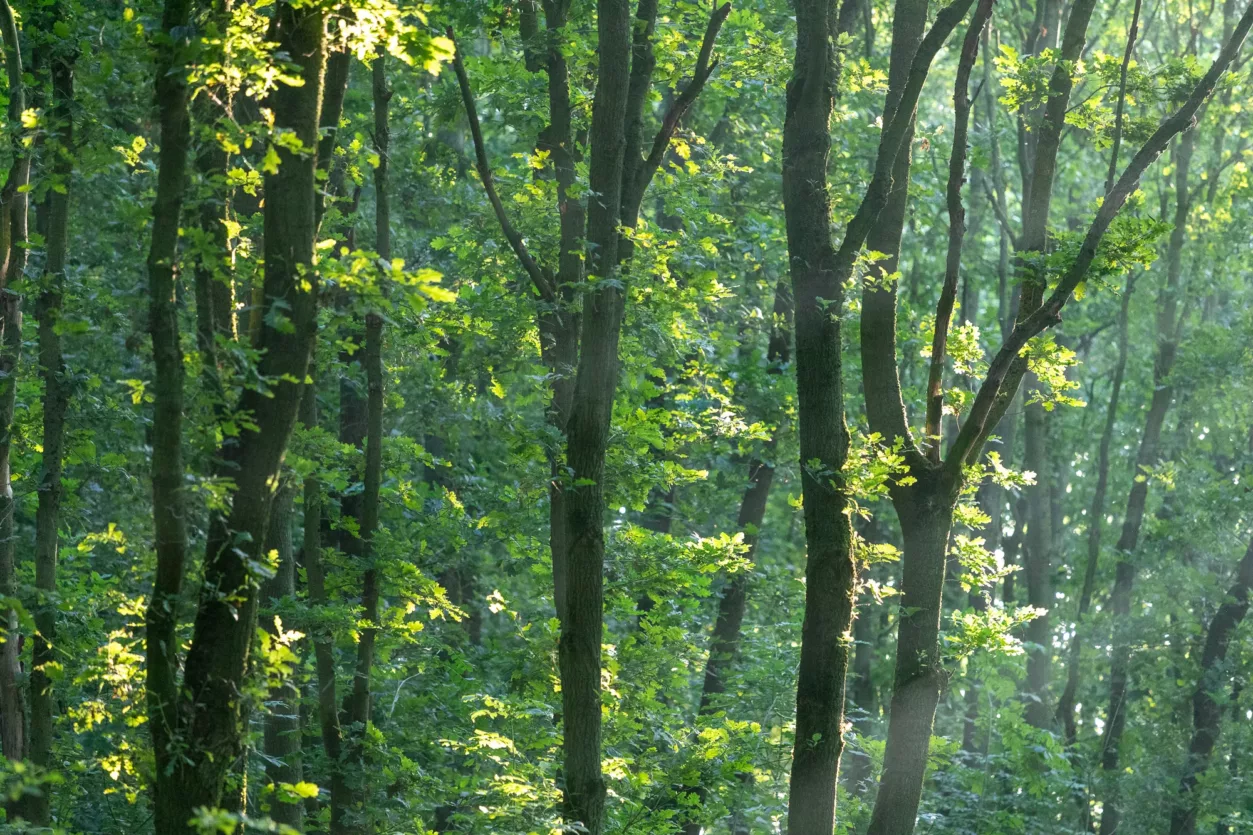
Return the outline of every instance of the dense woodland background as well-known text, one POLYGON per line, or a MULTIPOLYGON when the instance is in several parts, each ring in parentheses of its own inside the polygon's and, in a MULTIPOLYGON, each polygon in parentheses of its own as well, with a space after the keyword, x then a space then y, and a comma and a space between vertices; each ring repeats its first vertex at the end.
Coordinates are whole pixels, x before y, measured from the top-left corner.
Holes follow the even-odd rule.
POLYGON ((0 720, 6 831, 86 833, 447 833, 1025 835, 1253 832, 1253 642, 1246 619, 1253 576, 1253 198, 1248 2, 1234 0, 733 0, 439 0, 0 0, 6 118, 0 165, 0 720))

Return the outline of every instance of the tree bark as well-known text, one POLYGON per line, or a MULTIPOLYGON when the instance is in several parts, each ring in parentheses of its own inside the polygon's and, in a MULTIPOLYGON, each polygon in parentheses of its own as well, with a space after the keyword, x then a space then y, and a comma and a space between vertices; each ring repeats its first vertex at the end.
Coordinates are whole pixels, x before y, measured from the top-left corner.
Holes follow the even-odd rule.
MULTIPOLYGON (((232 256, 226 223, 231 217, 231 196, 225 181, 230 158, 217 137, 215 128, 223 121, 235 118, 234 104, 230 91, 222 85, 197 97, 195 105, 197 120, 208 135, 202 137, 195 161, 201 191, 197 215, 199 233, 193 251, 193 277, 196 305, 196 337, 202 365, 201 382, 212 400, 215 416, 221 417, 228 407, 221 382, 222 360, 217 342, 219 337, 234 338, 236 332, 235 319, 232 256)), ((210 11, 214 23, 224 32, 229 23, 231 0, 215 0, 210 11)))
MULTIPOLYGON (((875 327, 861 328, 862 382, 865 393, 868 424, 873 427, 893 427, 892 437, 905 436, 899 374, 896 362, 896 306, 898 282, 894 280, 866 282, 862 294, 863 319, 875 322, 875 327)), ((888 256, 871 268, 874 273, 889 277, 898 271, 901 242, 907 206, 914 124, 911 119, 892 170, 890 189, 877 222, 866 236, 866 248, 888 256)), ((888 87, 883 114, 885 123, 897 109, 922 38, 930 0, 896 0, 893 18, 888 87)), ((925 441, 938 446, 938 438, 925 441)), ((944 330, 937 325, 937 334, 944 330)))
MULTIPOLYGON (((314 648, 320 733, 330 772, 330 832, 334 835, 346 833, 345 812, 349 803, 349 794, 344 772, 342 734, 340 722, 333 634, 319 630, 311 636, 314 648)), ((323 488, 315 473, 304 479, 303 489, 304 501, 302 560, 306 573, 309 598, 314 608, 325 608, 328 603, 322 559, 321 531, 324 499, 323 488)), ((306 430, 316 429, 318 424, 317 412, 316 385, 311 383, 305 387, 302 398, 300 420, 306 430)))
MULTIPOLYGON (((156 98, 160 128, 157 190, 148 263, 150 323, 156 372, 152 434, 153 506, 157 562, 153 593, 146 614, 147 689, 149 723, 158 775, 170 774, 178 758, 179 726, 176 710, 178 695, 177 605, 185 569, 187 542, 182 486, 184 477, 181 431, 184 377, 175 294, 177 270, 179 225, 185 186, 189 133, 186 74, 182 64, 189 46, 187 39, 191 0, 166 0, 157 55, 156 98)), ((186 832, 186 819, 173 782, 158 778, 154 785, 154 815, 158 832, 186 832)))
POLYGON ((571 486, 566 496, 566 529, 568 538, 566 611, 562 625, 559 650, 564 730, 564 816, 568 824, 581 823, 591 835, 602 833, 605 784, 601 769, 600 661, 603 626, 604 494, 604 467, 618 368, 618 348, 625 296, 615 278, 618 256, 625 143, 624 138, 630 62, 631 28, 629 4, 623 0, 598 0, 599 69, 592 115, 588 219, 589 275, 599 281, 584 297, 585 326, 568 427, 567 464, 571 472, 571 486))
MULTIPOLYGON (((41 288, 36 305, 40 375, 44 381, 42 455, 36 521, 34 634, 30 683, 30 719, 29 760, 40 770, 51 769, 54 726, 54 701, 48 665, 56 663, 56 605, 52 600, 56 587, 66 414, 70 394, 58 327, 63 304, 68 246, 69 192, 74 166, 73 121, 73 96, 74 48, 68 43, 57 43, 48 59, 52 90, 50 117, 53 130, 45 147, 52 157, 50 168, 52 186, 40 212, 46 244, 46 258, 41 288)), ((50 796, 46 790, 26 797, 19 814, 35 827, 47 827, 51 820, 50 796)), ((65 10, 59 4, 53 7, 54 23, 60 23, 65 10)))
MULTIPOLYGON (((371 712, 371 678, 380 614, 381 581, 375 539, 378 528, 382 466, 383 408, 382 315, 375 310, 366 315, 364 352, 362 360, 366 376, 365 441, 365 461, 359 533, 361 558, 364 568, 362 580, 362 615, 352 687, 345 706, 344 724, 351 730, 346 747, 352 797, 353 831, 369 832, 367 804, 370 782, 365 760, 365 740, 371 712)), ((389 129, 388 103, 391 96, 387 83, 384 56, 375 55, 372 71, 374 115, 374 140, 379 162, 374 171, 376 210, 376 251, 382 261, 391 261, 388 177, 389 129)))
MULTIPOLYGON (((1025 468, 1035 473, 1035 482, 1024 490, 1027 504, 1027 525, 1025 533, 1025 574, 1028 604, 1043 612, 1028 623, 1025 630, 1025 641, 1027 645, 1027 673, 1025 685, 1026 719, 1033 727, 1046 728, 1053 717, 1048 704, 1048 688, 1052 655, 1049 611, 1052 604, 1051 572, 1053 536, 1049 497, 1049 488, 1052 481, 1048 453, 1048 427, 1042 402, 1036 402, 1026 405, 1024 421, 1025 468)), ((1028 395, 1039 390, 1039 381, 1029 374, 1028 395)))
POLYGON ((928 485, 896 501, 903 534, 903 568, 901 610, 912 613, 901 618, 898 625, 897 657, 883 772, 869 831, 878 835, 912 832, 921 796, 934 714, 946 679, 940 660, 939 634, 947 545, 956 497, 950 486, 925 482, 921 477, 917 486, 928 485))
POLYGON ((26 191, 30 177, 30 158, 22 143, 21 118, 25 105, 21 45, 13 11, 7 0, 0 0, 0 35, 3 39, 5 67, 9 82, 8 122, 11 138, 12 161, 4 187, 0 192, 0 259, 0 357, 0 594, 6 601, 1 612, 5 636, 0 647, 0 754, 12 762, 24 758, 26 713, 25 703, 19 681, 21 674, 21 641, 17 610, 10 605, 19 598, 16 571, 15 506, 11 476, 12 430, 16 404, 16 373, 22 349, 22 279, 27 259, 28 225, 28 199, 26 191))

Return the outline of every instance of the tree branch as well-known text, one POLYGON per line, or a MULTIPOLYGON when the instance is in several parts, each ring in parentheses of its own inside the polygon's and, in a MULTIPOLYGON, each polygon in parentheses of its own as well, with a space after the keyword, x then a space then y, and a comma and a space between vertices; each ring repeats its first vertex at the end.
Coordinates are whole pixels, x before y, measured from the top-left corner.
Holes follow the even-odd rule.
POLYGON ((1123 132, 1124 122, 1124 114, 1129 64, 1133 54, 1138 32, 1138 27, 1142 4, 1140 0, 1135 0, 1132 19, 1129 29, 1123 59, 1120 67, 1118 100, 1116 105, 1115 120, 1110 162, 1105 187, 1107 193, 1112 186, 1117 172, 1117 165, 1123 132))
POLYGON ((1175 137, 1193 125, 1198 110, 1213 92, 1218 82, 1231 65, 1253 25, 1253 6, 1251 2, 1218 56, 1182 106, 1162 123, 1134 157, 1105 198, 1090 226, 1075 261, 1068 268, 1047 300, 1017 324, 990 365, 987 376, 977 395, 968 418, 946 459, 945 465, 954 475, 977 454, 995 424, 991 419, 1000 402, 1011 400, 1026 369, 1026 360, 1020 354, 1029 340, 1061 321, 1061 311, 1095 260, 1098 248, 1111 223, 1138 185, 1139 179, 1175 137))
POLYGON ((728 2, 716 9, 710 17, 692 76, 682 92, 671 104, 655 137, 649 154, 638 170, 636 181, 632 186, 632 195, 642 196, 660 166, 679 123, 694 102, 717 66, 717 61, 711 58, 719 31, 732 10, 732 4, 728 2))
POLYGON ((469 123, 475 151, 476 167, 485 191, 502 231, 525 271, 530 277, 538 293, 546 302, 556 304, 557 300, 551 273, 537 262, 530 253, 521 235, 510 221, 495 186, 493 174, 487 155, 472 89, 452 27, 446 29, 447 37, 454 42, 453 64, 469 123))
POLYGON ((940 463, 940 439, 943 414, 943 377, 947 348, 947 342, 960 274, 962 245, 965 231, 965 211, 961 194, 964 181, 971 102, 969 91, 970 76, 977 56, 981 34, 991 15, 994 0, 980 0, 962 46, 954 89, 954 134, 946 193, 949 218, 949 231, 945 275, 937 307, 928 380, 924 434, 929 458, 936 464, 940 463))

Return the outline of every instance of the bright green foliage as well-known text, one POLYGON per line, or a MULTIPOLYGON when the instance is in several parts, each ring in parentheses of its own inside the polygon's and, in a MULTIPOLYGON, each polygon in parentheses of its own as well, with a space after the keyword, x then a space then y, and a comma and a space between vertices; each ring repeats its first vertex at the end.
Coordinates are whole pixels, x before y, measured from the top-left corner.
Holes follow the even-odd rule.
MULTIPOLYGON (((553 156, 533 143, 547 123, 547 77, 525 68, 518 1, 329 3, 331 44, 351 52, 353 68, 332 159, 318 181, 326 199, 315 267, 324 286, 315 366, 319 424, 297 428, 284 461, 284 486, 315 477, 326 497, 322 538, 329 604, 311 606, 303 561, 294 598, 264 601, 247 688, 246 808, 202 810, 195 824, 205 833, 284 832, 269 816, 278 802, 304 802, 306 832, 328 831, 331 766, 319 739, 313 640, 331 641, 343 697, 363 629, 379 627, 365 750, 368 822, 375 833, 555 834, 561 831, 561 703, 549 533, 550 453, 564 445, 548 414, 550 376, 535 319, 543 311, 484 197, 444 29, 454 27, 472 81, 497 187, 508 214, 538 260, 554 264, 559 246, 553 156), (340 503, 363 490, 364 452, 339 436, 344 391, 363 386, 361 321, 368 310, 385 317, 382 519, 373 554, 384 594, 378 624, 361 614, 362 561, 343 546, 358 530, 340 503), (373 230, 375 151, 368 61, 385 52, 391 88, 392 259, 379 259, 373 230), (275 687, 288 681, 299 689, 303 779, 276 783, 267 778, 264 725, 275 687)), ((1253 190, 1248 61, 1222 85, 1197 122, 1171 404, 1156 464, 1135 465, 1149 401, 1176 192, 1169 153, 1144 177, 1058 327, 1022 351, 1039 385, 1008 408, 1011 422, 1032 402, 1048 410, 1047 472, 1023 472, 1023 432, 1003 424, 967 476, 950 541, 941 644, 945 677, 917 831, 933 835, 1059 835, 1084 832, 1117 782, 1127 833, 1162 831, 1183 774, 1207 626, 1224 601, 1253 526, 1248 497, 1253 389, 1253 190), (1025 719, 1026 624, 1048 614, 1055 705, 1076 628, 1084 638, 1075 745, 1025 719), (1114 429, 1093 609, 1077 622, 1124 281, 1133 272, 1128 361, 1114 429), (1021 494, 1037 480, 1050 490, 1052 599, 1046 611, 1025 604, 1021 494), (1118 775, 1100 773, 1114 630, 1130 635, 1133 693, 1118 775), (1148 485, 1147 519, 1135 552, 1114 553, 1128 493, 1139 479, 1148 485), (1108 601, 1118 558, 1139 571, 1129 617, 1115 618, 1108 601)), ((602 712, 609 832, 671 835, 696 822, 717 835, 778 832, 785 817, 804 595, 804 522, 797 447, 796 355, 772 362, 770 336, 790 326, 774 304, 789 258, 781 199, 782 129, 795 35, 790 2, 737 2, 718 39, 719 66, 669 146, 619 274, 628 298, 608 459, 602 712), (721 692, 699 709, 711 636, 721 596, 740 582, 748 595, 740 644, 721 692), (754 460, 776 468, 762 525, 736 522, 754 460)), ((48 791, 57 832, 114 835, 149 831, 154 764, 145 709, 144 611, 152 591, 151 440, 153 368, 147 331, 145 253, 157 175, 151 49, 161 4, 64 1, 77 60, 70 258, 61 331, 71 386, 52 678, 57 708, 52 768, 5 760, 0 785, 7 798, 48 791)), ((192 554, 203 554, 209 512, 230 505, 234 481, 210 473, 218 444, 255 426, 232 407, 242 389, 271 390, 248 332, 263 243, 264 178, 281 163, 276 148, 313 153, 275 125, 266 97, 299 80, 268 34, 274 2, 235 2, 227 19, 200 3, 190 59, 194 152, 226 151, 224 170, 191 175, 182 223, 179 305, 187 378, 185 499, 192 554), (234 331, 216 336, 217 389, 196 334, 195 263, 234 287, 234 331), (201 207, 226 205, 221 240, 198 224, 201 207), (232 98, 238 107, 229 119, 211 109, 232 98)), ((1059 51, 1022 49, 1032 9, 997 7, 989 47, 975 68, 962 275, 945 358, 944 442, 966 417, 1013 313, 1016 277, 1051 288, 1071 263, 1103 194, 1130 4, 1098 6, 1066 118, 1046 252, 1001 260, 1002 224, 1019 227, 1023 199, 1018 147, 1030 147, 1059 51)), ((841 783, 836 832, 864 832, 882 762, 900 608, 900 535, 889 492, 913 480, 903 448, 867 431, 859 385, 859 292, 849 292, 842 315, 850 455, 842 471, 816 474, 849 493, 859 577, 853 653, 867 653, 844 761, 866 769, 841 783)), ((881 253, 861 252, 855 281, 896 287, 901 391, 919 436, 948 231, 945 196, 957 44, 940 55, 919 107, 901 267, 884 275, 881 253)), ((832 226, 842 228, 858 205, 880 137, 892 4, 873 0, 838 40, 844 66, 831 129, 832 226)), ((1123 164, 1208 66, 1223 31, 1223 10, 1170 0, 1147 8, 1127 82, 1123 164)), ((1213 692, 1224 714, 1216 751, 1197 783, 1198 831, 1244 832, 1253 800, 1248 781, 1250 627, 1238 628, 1213 692)), ((18 594, 7 600, 28 640, 35 597, 31 556, 42 448, 42 384, 29 312, 12 430, 18 594)), ((656 87, 645 111, 652 126, 692 73, 710 4, 666 0, 655 31, 656 87)), ((596 79, 595 3, 578 2, 551 44, 569 60, 579 199, 588 199, 585 143, 596 79)), ((35 153, 32 203, 63 186, 49 177, 42 75, 27 50, 29 107, 12 131, 35 153)), ((28 269, 16 288, 33 312, 45 245, 34 213, 28 269)), ((179 640, 189 641, 202 575, 194 558, 179 603, 179 640)), ((32 22, 45 3, 14 2, 28 48, 42 41, 32 22)), ((287 524, 299 552, 305 498, 298 494, 287 524)), ((277 551, 251 567, 258 582, 279 570, 277 551)))

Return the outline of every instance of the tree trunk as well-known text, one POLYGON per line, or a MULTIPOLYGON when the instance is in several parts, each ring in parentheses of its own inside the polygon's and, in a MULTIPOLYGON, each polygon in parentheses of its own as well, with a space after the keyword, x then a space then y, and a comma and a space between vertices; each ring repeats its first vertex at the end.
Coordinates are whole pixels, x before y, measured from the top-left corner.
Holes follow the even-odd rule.
POLYGON ((1075 707, 1081 669, 1084 621, 1091 607, 1100 552, 1104 520, 1110 461, 1110 451, 1117 419, 1117 413, 1129 350, 1128 330, 1129 320, 1129 306, 1135 283, 1134 275, 1128 279, 1124 292, 1119 318, 1119 346, 1109 398, 1104 428, 1098 448, 1097 480, 1089 513, 1088 554, 1073 634, 1069 646, 1067 660, 1067 681, 1057 706, 1057 715, 1063 726, 1066 745, 1073 745, 1077 739, 1077 721, 1075 707))
MULTIPOLYGON (((219 474, 234 478, 236 489, 229 514, 213 513, 206 547, 205 578, 179 700, 180 729, 185 745, 184 756, 169 773, 158 773, 158 791, 171 799, 166 832, 186 832, 194 808, 219 806, 229 766, 238 756, 243 733, 240 693, 248 663, 258 608, 252 566, 266 535, 273 484, 296 419, 316 329, 317 280, 312 268, 315 232, 316 152, 299 154, 278 145, 279 170, 266 176, 264 298, 267 310, 259 336, 260 377, 276 381, 267 392, 246 389, 239 403, 240 410, 252 414, 256 427, 224 442, 219 474)), ((276 39, 299 68, 302 86, 280 86, 272 98, 276 126, 289 131, 308 149, 316 149, 325 64, 325 10, 319 5, 276 4, 276 39)))
MULTIPOLYGON (((955 126, 947 194, 950 227, 944 280, 939 299, 927 390, 925 437, 918 446, 911 437, 897 369, 896 320, 896 282, 868 284, 863 292, 862 333, 863 384, 870 427, 889 444, 902 444, 913 485, 894 484, 890 492, 903 535, 902 592, 895 674, 882 776, 868 831, 874 835, 912 832, 920 801, 932 726, 945 675, 940 665, 939 633, 949 537, 954 507, 961 487, 960 470, 945 466, 940 453, 944 367, 947 338, 960 272, 965 213, 961 198, 969 117, 969 79, 978 51, 979 39, 993 8, 991 0, 981 0, 963 41, 954 90, 955 126)), ((894 33, 886 112, 896 122, 915 113, 908 99, 923 61, 932 61, 940 24, 955 7, 941 11, 931 32, 923 37, 911 27, 894 33)), ((903 144, 895 161, 892 190, 873 236, 890 258, 899 252, 909 177, 908 144, 903 144)), ((903 14, 918 16, 917 27, 926 16, 926 4, 915 10, 902 0, 897 5, 898 28, 903 14)), ((964 11, 949 24, 951 32, 964 16, 964 11)), ((895 260, 887 268, 895 272, 895 260)))
POLYGON ((897 503, 903 537, 903 568, 901 612, 910 612, 899 620, 895 677, 884 760, 884 769, 869 831, 875 835, 893 835, 912 832, 920 802, 933 720, 944 681, 940 658, 939 635, 947 544, 956 496, 950 488, 920 480, 907 500, 897 503))
POLYGON ((583 278, 582 248, 588 210, 574 194, 577 181, 576 155, 568 65, 563 45, 568 4, 559 0, 544 0, 546 47, 543 58, 548 81, 549 122, 539 137, 537 148, 548 152, 553 163, 556 184, 559 231, 556 278, 557 295, 555 308, 538 313, 542 358, 552 373, 548 419, 561 440, 548 449, 551 472, 549 526, 555 613, 564 621, 568 586, 568 551, 566 469, 561 441, 566 440, 579 358, 581 316, 577 309, 575 292, 583 278))
POLYGON ((1160 436, 1175 390, 1170 378, 1176 356, 1182 323, 1179 311, 1182 248, 1186 239, 1186 222, 1190 210, 1189 189, 1189 166, 1195 134, 1189 130, 1180 138, 1175 159, 1176 199, 1175 226, 1168 245, 1166 283, 1159 294, 1157 318, 1157 346, 1153 375, 1154 387, 1137 456, 1133 482, 1128 496, 1121 534, 1115 548, 1118 560, 1110 604, 1114 617, 1113 643, 1110 678, 1110 697, 1101 749, 1102 767, 1109 781, 1108 794, 1104 801, 1100 827, 1100 835, 1114 835, 1122 824, 1118 786, 1120 767, 1120 746, 1127 719, 1130 655, 1131 599, 1136 573, 1134 560, 1145 515, 1150 480, 1145 470, 1158 464, 1160 436))
POLYGON ((613 278, 617 266, 624 162, 624 139, 631 45, 630 6, 625 0, 598 0, 599 69, 592 115, 588 220, 589 274, 600 281, 584 298, 585 327, 568 427, 567 464, 571 472, 570 488, 565 497, 568 544, 566 607, 559 648, 564 730, 564 817, 568 824, 582 823, 590 835, 602 833, 605 785, 601 769, 601 712, 600 697, 605 501, 604 467, 618 370, 618 347, 625 295, 613 278))
MULTIPOLYGON (((200 202, 197 208, 198 238, 192 250, 194 287, 196 306, 196 340, 202 363, 201 382, 212 401, 215 416, 221 418, 229 408, 221 383, 222 359, 217 342, 219 336, 232 340, 236 333, 233 276, 233 260, 226 222, 231 219, 231 196, 226 180, 230 159, 217 135, 218 125, 236 118, 232 93, 223 84, 196 97, 194 106, 196 119, 206 133, 196 154, 195 165, 199 180, 200 202)), ((209 14, 214 25, 224 32, 229 24, 231 0, 213 0, 209 14)))
MULTIPOLYGON (((698 715, 707 715, 716 711, 719 696, 725 693, 730 670, 737 657, 742 636, 742 624, 747 610, 748 572, 740 572, 729 579, 720 597, 708 654, 698 710, 698 715)), ((765 445, 764 456, 751 460, 748 469, 748 485, 743 495, 737 519, 737 527, 745 532, 746 560, 754 559, 775 473, 774 454, 780 429, 777 425, 765 445)), ((767 349, 768 375, 779 376, 791 359, 791 338, 793 311, 791 291, 786 281, 781 279, 776 284, 772 313, 773 324, 767 349)), ((700 835, 703 827, 698 821, 689 821, 684 827, 684 835, 700 835)), ((708 794, 705 786, 699 786, 695 791, 702 806, 708 794)))
MULTIPOLYGON (((344 818, 349 799, 348 789, 344 773, 342 734, 340 722, 333 633, 318 631, 311 636, 314 648, 320 732, 330 771, 330 832, 334 835, 342 835, 347 829, 344 818)), ((325 608, 328 603, 322 559, 321 531, 324 497, 320 481, 314 473, 304 480, 303 490, 304 502, 302 560, 306 573, 310 603, 316 608, 325 608)), ((305 387, 302 399, 300 421, 307 430, 317 428, 316 384, 311 383, 305 387)))
MULTIPOLYGON (((30 158, 22 143, 21 118, 25 105, 21 47, 13 11, 7 0, 0 0, 0 34, 3 38, 6 73, 9 80, 8 121, 13 159, 0 199, 0 316, 0 499, 0 596, 9 601, 17 599, 15 510, 11 476, 12 430, 16 404, 16 374, 22 347, 22 309, 21 282, 27 259, 28 225, 28 199, 26 190, 30 177, 30 158)), ((26 712, 19 681, 21 674, 21 642, 17 610, 6 605, 0 612, 5 634, 0 649, 0 754, 12 762, 24 757, 26 712)))
MULTIPOLYGON (((296 784, 302 780, 301 729, 299 710, 300 692, 294 680, 290 678, 269 690, 264 725, 264 749, 267 756, 266 775, 276 790, 280 783, 296 784)), ((261 595, 262 601, 273 602, 294 599, 296 590, 296 570, 291 528, 291 518, 296 484, 284 483, 275 494, 265 548, 267 552, 277 552, 278 562, 276 574, 262 585, 261 595)), ((303 801, 282 802, 277 791, 271 802, 269 816, 277 823, 303 831, 303 801)), ((278 637, 277 625, 272 614, 260 624, 274 637, 278 637)))
MULTIPOLYGON (((855 616, 853 636, 855 645, 852 667, 852 689, 849 701, 849 711, 856 710, 856 715, 853 720, 862 726, 859 732, 862 737, 869 738, 877 712, 872 673, 876 646, 875 626, 868 613, 855 616)), ((872 788, 872 764, 869 757, 863 752, 855 751, 845 765, 843 777, 845 784, 858 794, 864 794, 872 788)))
MULTIPOLYGON (((52 599, 56 589, 65 428, 70 391, 63 359, 59 322, 62 310, 68 245, 69 189, 73 172, 73 124, 72 117, 74 57, 73 52, 53 54, 49 66, 52 84, 51 133, 48 146, 53 157, 50 173, 53 185, 39 213, 45 217, 46 258, 42 288, 37 301, 39 368, 44 382, 42 456, 36 523, 35 558, 36 603, 34 609, 35 626, 30 683, 30 721, 29 760, 42 771, 52 768, 54 701, 47 665, 57 663, 55 655, 56 606, 52 599)), ((21 814, 32 826, 47 827, 51 821, 50 795, 45 791, 26 797, 21 814)), ((56 23, 61 23, 62 6, 55 7, 56 23)))
POLYGON ((850 652, 846 634, 852 625, 856 576, 842 472, 850 442, 844 416, 840 310, 843 293, 829 227, 830 201, 826 170, 831 146, 830 119, 834 103, 832 4, 821 0, 804 0, 796 5, 797 41, 792 80, 788 84, 784 137, 783 191, 795 315, 800 457, 807 552, 805 609, 797 690, 796 727, 789 793, 788 832, 825 833, 833 828, 839 762, 843 747, 844 691, 850 652))
MULTIPOLYGON (((1026 719, 1033 727, 1046 728, 1053 717, 1048 704, 1048 688, 1052 655, 1049 612, 1052 603, 1051 562, 1053 543, 1049 488, 1052 480, 1048 458, 1048 428, 1042 403, 1029 403, 1025 410, 1025 469, 1035 473, 1035 483, 1025 489, 1028 516, 1025 534, 1025 574, 1028 604, 1044 612, 1028 622, 1025 632, 1027 647, 1027 676, 1025 685, 1026 719)), ((1028 397, 1039 390, 1039 382, 1030 374, 1027 386, 1028 397)))
MULTIPOLYGON (((188 24, 191 0, 166 0, 162 21, 163 39, 159 44, 155 87, 160 128, 157 191, 153 212, 153 230, 147 266, 149 281, 149 320, 156 371, 152 436, 152 492, 157 562, 153 593, 146 614, 147 691, 149 718, 157 775, 170 775, 179 756, 179 722, 175 711, 178 694, 177 606, 185 567, 187 542, 182 488, 184 479, 181 430, 184 376, 175 296, 179 224, 184 193, 189 135, 186 75, 181 63, 187 47, 188 24)), ((186 816, 173 781, 157 779, 154 786, 154 815, 157 832, 186 832, 186 816)))
MULTIPOLYGON (((375 537, 378 528, 382 466, 383 411, 382 314, 372 311, 366 315, 363 363, 366 376, 365 461, 359 533, 361 557, 364 568, 362 586, 362 619, 352 686, 345 708, 344 720, 350 731, 347 747, 348 768, 352 770, 349 782, 352 793, 352 831, 370 832, 367 809, 371 783, 365 761, 365 740, 371 712, 371 678, 380 614, 380 575, 375 537)), ((374 171, 376 206, 376 250, 381 260, 389 262, 391 258, 388 170, 389 137, 388 104, 391 94, 387 85, 384 56, 376 54, 373 65, 374 139, 379 162, 374 171)))
POLYGON ((1215 698, 1214 693, 1225 688, 1230 675, 1224 664, 1235 632, 1247 614, 1249 607, 1249 593, 1253 583, 1253 543, 1252 541, 1239 565, 1235 581, 1228 591, 1224 601, 1208 627, 1197 685, 1192 699, 1194 731, 1190 742, 1184 774, 1180 782, 1179 793, 1171 818, 1170 835, 1194 835, 1196 829, 1197 801, 1195 791, 1200 777, 1208 766, 1219 735, 1222 707, 1215 698))
MULTIPOLYGON (((797 4, 798 35, 793 77, 788 88, 784 135, 783 190, 795 308, 800 450, 807 540, 806 605, 798 683, 797 724, 790 791, 789 831, 818 833, 833 827, 836 779, 841 750, 845 679, 850 655, 847 635, 852 619, 857 570, 852 555, 842 471, 850 439, 844 422, 840 314, 845 283, 852 277, 857 255, 889 198, 896 161, 906 144, 919 96, 934 57, 971 5, 970 0, 957 0, 940 12, 914 57, 898 104, 886 114, 873 176, 837 250, 829 230, 830 197, 825 173, 831 144, 830 125, 835 85, 832 36, 835 32, 828 3, 817 0, 797 4)), ((908 432, 888 432, 904 439, 908 432)), ((943 577, 943 546, 939 574, 943 577)))

